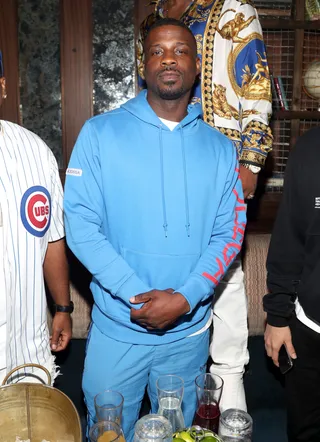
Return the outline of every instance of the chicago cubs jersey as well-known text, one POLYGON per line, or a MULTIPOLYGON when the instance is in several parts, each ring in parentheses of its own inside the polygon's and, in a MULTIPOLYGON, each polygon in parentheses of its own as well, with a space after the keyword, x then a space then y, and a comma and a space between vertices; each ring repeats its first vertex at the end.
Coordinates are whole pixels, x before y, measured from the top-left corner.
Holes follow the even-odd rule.
POLYGON ((41 139, 31 132, 15 124, 5 121, 0 121, 0 285, 0 381, 9 370, 23 363, 32 362, 46 366, 54 377, 55 373, 54 359, 50 350, 46 310, 46 299, 43 274, 43 265, 48 243, 64 238, 63 214, 63 193, 56 161, 51 151, 41 139))

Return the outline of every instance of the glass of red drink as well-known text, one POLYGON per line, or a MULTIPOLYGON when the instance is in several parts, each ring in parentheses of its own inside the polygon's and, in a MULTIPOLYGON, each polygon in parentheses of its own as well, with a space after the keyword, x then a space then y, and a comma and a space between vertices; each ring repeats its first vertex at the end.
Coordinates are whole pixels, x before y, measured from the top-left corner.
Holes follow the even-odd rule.
POLYGON ((213 431, 218 434, 219 419, 220 415, 219 404, 223 387, 223 381, 221 377, 210 373, 206 373, 198 376, 195 381, 197 396, 197 408, 194 419, 193 424, 213 431))

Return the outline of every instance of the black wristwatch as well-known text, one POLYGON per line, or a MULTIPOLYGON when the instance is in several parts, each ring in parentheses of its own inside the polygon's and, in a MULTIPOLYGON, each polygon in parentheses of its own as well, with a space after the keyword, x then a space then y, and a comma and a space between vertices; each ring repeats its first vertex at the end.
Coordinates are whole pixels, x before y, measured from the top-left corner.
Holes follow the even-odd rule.
POLYGON ((69 306, 64 306, 56 304, 54 304, 55 310, 57 312, 69 313, 70 314, 72 313, 74 309, 74 305, 72 301, 71 300, 69 306))

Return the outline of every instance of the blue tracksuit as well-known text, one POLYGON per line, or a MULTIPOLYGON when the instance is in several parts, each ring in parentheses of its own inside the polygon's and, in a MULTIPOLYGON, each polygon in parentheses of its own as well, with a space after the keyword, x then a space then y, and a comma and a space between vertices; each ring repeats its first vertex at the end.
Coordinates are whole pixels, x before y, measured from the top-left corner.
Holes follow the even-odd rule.
MULTIPOLYGON (((245 223, 245 210, 235 148, 227 138, 201 120, 201 105, 190 105, 187 115, 172 132, 164 126, 147 102, 145 90, 117 110, 93 118, 84 125, 74 148, 67 173, 65 192, 65 215, 68 246, 93 275, 91 287, 95 302, 92 315, 94 327, 90 339, 84 377, 84 388, 89 412, 94 413, 91 401, 96 385, 106 388, 117 384, 110 378, 107 382, 104 368, 98 366, 114 356, 114 351, 110 352, 110 342, 104 354, 89 349, 97 344, 91 342, 93 334, 100 341, 111 339, 128 346, 136 346, 142 348, 164 345, 170 346, 200 330, 208 322, 212 297, 215 287, 241 248, 245 223), (165 332, 152 332, 130 321, 130 297, 154 289, 172 288, 184 295, 190 306, 190 312, 178 320, 176 326, 165 332), (86 377, 86 371, 89 364, 96 372, 86 377), (96 381, 100 374, 104 379, 104 383, 96 381)), ((122 355, 110 376, 120 379, 128 366, 135 365, 129 356, 122 355)), ((189 373, 194 378, 206 354, 202 351, 197 370, 189 373)), ((130 393, 124 390, 125 402, 130 393)), ((199 338, 191 338, 196 344, 199 338)), ((125 379, 120 382, 124 389, 125 379)))

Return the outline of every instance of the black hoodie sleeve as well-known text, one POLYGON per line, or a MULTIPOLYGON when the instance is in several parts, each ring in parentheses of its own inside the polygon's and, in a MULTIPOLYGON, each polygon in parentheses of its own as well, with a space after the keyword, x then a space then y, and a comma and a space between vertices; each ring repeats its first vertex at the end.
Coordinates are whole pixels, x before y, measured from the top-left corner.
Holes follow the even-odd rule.
POLYGON ((291 153, 286 169, 284 190, 282 200, 274 227, 269 248, 267 260, 267 284, 269 292, 263 299, 263 303, 264 309, 267 313, 267 320, 268 324, 278 327, 286 326, 295 308, 295 286, 299 283, 304 261, 305 224, 304 201, 303 196, 305 189, 303 175, 303 136, 299 141, 296 149, 291 153))

